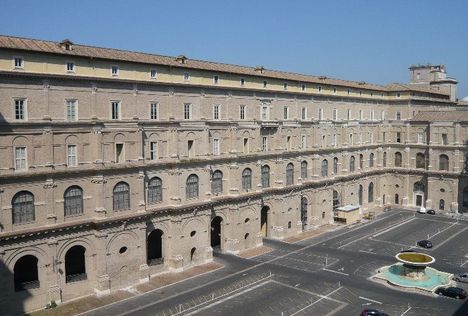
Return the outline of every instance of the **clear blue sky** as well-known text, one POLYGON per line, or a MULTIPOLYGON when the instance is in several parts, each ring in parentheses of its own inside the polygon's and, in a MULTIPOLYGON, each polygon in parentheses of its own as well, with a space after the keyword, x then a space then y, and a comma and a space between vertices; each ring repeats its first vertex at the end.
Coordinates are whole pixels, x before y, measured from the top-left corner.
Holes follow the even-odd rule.
POLYGON ((184 54, 190 58, 253 66, 262 65, 267 68, 383 84, 408 81, 408 66, 413 63, 441 63, 446 65, 449 75, 459 80, 458 97, 468 96, 468 0, 340 0, 263 1, 247 0, 224 1, 182 0, 173 1, 141 0, 100 0, 52 1, 0 0, 0 34, 55 40, 69 38, 76 43, 170 55, 184 54))

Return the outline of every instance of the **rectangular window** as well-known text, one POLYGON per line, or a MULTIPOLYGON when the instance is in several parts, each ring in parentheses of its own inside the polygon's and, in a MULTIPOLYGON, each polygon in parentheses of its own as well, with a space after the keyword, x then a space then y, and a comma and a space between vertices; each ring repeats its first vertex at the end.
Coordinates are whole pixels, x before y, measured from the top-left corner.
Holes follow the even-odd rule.
POLYGON ((219 82, 219 76, 218 75, 214 75, 213 78, 213 84, 218 84, 219 82))
POLYGON ((332 144, 330 144, 334 147, 336 147, 337 144, 336 139, 337 139, 336 134, 333 134, 332 137, 332 144))
POLYGON ((239 116, 240 120, 245 120, 246 108, 246 106, 244 105, 240 105, 239 112, 239 116))
POLYGON ((283 84, 283 89, 286 90, 288 90, 288 84, 286 83, 283 84))
POLYGON ((75 100, 66 100, 66 111, 67 121, 76 121, 77 119, 77 101, 75 100))
POLYGON ((77 166, 77 146, 75 145, 67 145, 67 166, 72 167, 77 166))
POLYGON ((333 119, 335 122, 338 118, 338 110, 337 109, 333 109, 333 119))
POLYGON ((268 140, 267 136, 263 136, 262 139, 262 151, 264 152, 268 151, 268 140))
POLYGON ((157 77, 157 70, 155 69, 151 69, 150 72, 150 78, 152 79, 156 79, 157 77))
POLYGON ((220 140, 216 138, 214 139, 213 140, 213 155, 220 155, 220 140))
POLYGON ((269 118, 269 107, 267 106, 262 106, 261 111, 261 119, 264 120, 268 120, 269 118))
POLYGON ((397 111, 399 112, 396 112, 396 120, 401 120, 401 112, 397 111))
POLYGON ((353 145, 353 134, 349 134, 349 145, 353 145))
POLYGON ((22 99, 16 99, 15 102, 15 119, 18 120, 26 120, 27 118, 26 113, 26 100, 22 99))
POLYGON ((307 140, 306 135, 301 135, 301 149, 306 149, 307 145, 307 140))
POLYGON ((304 91, 306 90, 306 85, 304 84, 301 85, 301 90, 304 91))
POLYGON ((245 80, 246 79, 242 78, 240 80, 240 85, 243 86, 245 85, 245 80))
POLYGON ((111 75, 114 76, 118 76, 119 74, 119 67, 117 66, 111 66, 111 75))
POLYGON ((243 138, 243 153, 245 154, 249 153, 249 139, 247 138, 243 138))
POLYGON ((319 121, 323 120, 323 109, 321 108, 319 108, 318 113, 318 120, 321 120, 319 121))
POLYGON ((215 120, 219 120, 220 118, 220 105, 214 105, 213 108, 213 119, 215 120))
POLYGON ((397 132, 396 135, 396 141, 397 143, 401 143, 401 132, 397 132))
POLYGON ((286 142, 286 146, 287 150, 291 150, 291 136, 287 136, 286 142))
POLYGON ((318 86, 317 89, 320 94, 322 90, 322 87, 320 86, 318 86))
POLYGON ((71 62, 67 62, 66 67, 66 71, 69 72, 74 73, 75 71, 75 63, 71 62))
POLYGON ((190 74, 187 72, 185 72, 183 76, 184 81, 189 81, 190 79, 190 74))
POLYGON ((26 170, 27 168, 26 147, 15 147, 15 170, 26 170))
POLYGON ((121 110, 120 101, 112 101, 111 104, 111 117, 113 120, 117 120, 121 119, 121 110))
POLYGON ((24 61, 22 57, 15 57, 14 60, 14 68, 17 69, 23 69, 24 67, 24 61))
POLYGON ((192 115, 191 110, 191 104, 189 103, 185 103, 184 106, 184 119, 187 120, 191 119, 192 115))
POLYGON ((335 88, 333 88, 333 94, 336 94, 337 93, 337 89, 335 88))
POLYGON ((263 81, 263 87, 266 88, 267 88, 267 83, 268 85, 267 81, 263 81))
POLYGON ((116 157, 115 158, 116 163, 122 163, 124 160, 124 144, 122 143, 117 143, 115 146, 116 151, 115 152, 116 157))
POLYGON ((385 111, 382 111, 381 114, 381 119, 382 121, 385 120, 385 111))
POLYGON ((348 109, 347 114, 347 119, 348 121, 352 119, 352 113, 351 109, 348 109))
POLYGON ((307 108, 303 107, 301 110, 301 119, 303 120, 307 120, 307 108))
POLYGON ((150 142, 150 160, 157 160, 159 155, 158 154, 158 143, 156 142, 150 142))
POLYGON ((444 145, 448 145, 448 139, 447 134, 441 134, 442 144, 444 145))
POLYGON ((363 120, 363 110, 359 110, 359 120, 363 120))
POLYGON ((289 118, 289 108, 286 106, 284 106, 283 111, 283 118, 286 120, 290 119, 289 118))
POLYGON ((382 135, 382 140, 384 144, 386 141, 386 132, 383 132, 382 135))
POLYGON ((417 142, 418 144, 422 144, 423 142, 423 133, 418 133, 417 136, 417 142))
POLYGON ((150 119, 153 120, 157 120, 158 118, 158 103, 156 102, 151 102, 150 105, 150 119))
POLYGON ((188 152, 188 156, 189 158, 193 158, 194 156, 194 141, 192 140, 188 140, 187 146, 188 152))

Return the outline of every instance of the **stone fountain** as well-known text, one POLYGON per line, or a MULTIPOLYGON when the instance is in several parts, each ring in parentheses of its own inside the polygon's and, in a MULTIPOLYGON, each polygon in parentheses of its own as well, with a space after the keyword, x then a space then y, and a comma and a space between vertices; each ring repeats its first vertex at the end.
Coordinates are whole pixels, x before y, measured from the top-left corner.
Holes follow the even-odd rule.
POLYGON ((395 257, 399 262, 390 266, 382 267, 374 277, 376 280, 383 280, 392 285, 407 289, 427 291, 428 292, 434 292, 439 286, 446 286, 451 284, 452 274, 442 272, 428 266, 435 262, 435 258, 427 254, 415 252, 400 252, 395 257))

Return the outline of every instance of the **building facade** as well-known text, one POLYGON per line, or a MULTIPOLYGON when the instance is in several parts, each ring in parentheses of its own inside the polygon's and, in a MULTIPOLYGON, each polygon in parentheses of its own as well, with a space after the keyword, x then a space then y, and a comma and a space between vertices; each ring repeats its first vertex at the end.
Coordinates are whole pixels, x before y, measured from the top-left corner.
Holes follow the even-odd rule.
POLYGON ((0 276, 1 306, 20 306, 27 311, 44 307, 50 301, 63 302, 94 293, 101 295, 148 280, 156 274, 171 270, 177 271, 212 260, 213 247, 232 253, 260 246, 264 236, 281 239, 333 222, 334 208, 348 204, 360 205, 364 211, 390 206, 411 207, 425 206, 448 212, 468 211, 468 181, 465 175, 468 133, 468 114, 454 98, 455 80, 444 79, 443 87, 419 82, 383 86, 273 71, 260 67, 251 68, 191 60, 184 56, 170 57, 77 45, 67 40, 60 43, 0 36, 0 276))

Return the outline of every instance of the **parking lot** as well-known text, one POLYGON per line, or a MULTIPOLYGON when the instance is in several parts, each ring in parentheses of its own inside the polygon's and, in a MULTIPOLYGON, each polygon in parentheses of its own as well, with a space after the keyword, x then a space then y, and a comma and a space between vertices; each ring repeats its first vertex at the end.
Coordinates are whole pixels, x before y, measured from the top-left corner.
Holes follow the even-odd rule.
MULTIPOLYGON (((118 303, 89 313, 87 315, 282 315, 358 315, 365 308, 377 308, 391 315, 439 315, 466 314, 466 310, 460 310, 464 301, 428 294, 405 292, 374 281, 370 278, 378 268, 395 263, 395 254, 403 249, 413 248, 430 254, 436 258, 433 267, 449 273, 459 273, 468 270, 468 223, 437 215, 419 214, 404 210, 393 210, 383 214, 372 222, 339 229, 320 236, 292 244, 271 240, 263 242, 274 251, 251 259, 243 259, 232 255, 218 254, 215 259, 226 266, 214 274, 188 280, 165 289, 166 297, 159 291, 133 298, 125 304, 118 303), (435 246, 431 249, 417 248, 416 241, 429 238, 435 246), (175 293, 168 297, 167 292, 175 293)), ((466 283, 459 286, 468 289, 466 283)))

